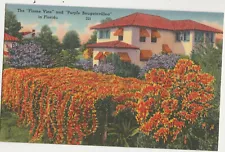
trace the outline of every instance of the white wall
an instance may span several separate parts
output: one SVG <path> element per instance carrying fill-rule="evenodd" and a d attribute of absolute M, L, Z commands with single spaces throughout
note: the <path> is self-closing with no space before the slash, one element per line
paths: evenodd
<path fill-rule="evenodd" d="M 150 37 L 146 37 L 146 42 L 140 42 L 140 28 L 138 27 L 124 27 L 124 33 L 123 42 L 136 46 L 142 50 L 152 50 L 153 54 L 158 54 L 162 52 L 162 46 L 163 44 L 167 44 L 169 46 L 173 53 L 185 55 L 191 55 L 191 53 L 195 45 L 194 39 L 195 35 L 193 34 L 195 33 L 194 31 L 190 31 L 190 41 L 187 42 L 183 41 L 177 42 L 176 39 L 176 34 L 174 31 L 164 30 L 158 30 L 161 36 L 162 37 L 158 38 L 156 43 L 151 42 L 151 30 L 150 28 L 146 28 L 150 35 Z M 98 39 L 97 42 L 105 42 L 118 40 L 118 36 L 114 36 L 114 32 L 119 28 L 112 28 L 110 31 L 110 39 Z"/>
<path fill-rule="evenodd" d="M 130 44 L 132 43 L 132 28 L 130 27 L 125 27 L 122 29 L 124 29 L 123 34 L 124 38 L 123 36 L 123 42 Z M 97 36 L 97 42 L 105 42 L 112 41 L 116 41 L 118 40 L 118 36 L 114 36 L 115 31 L 119 29 L 120 28 L 114 27 L 116 28 L 110 28 L 110 39 L 99 39 Z M 100 31 L 98 30 L 97 30 L 98 32 Z"/>
<path fill-rule="evenodd" d="M 152 50 L 153 54 L 156 54 L 161 53 L 162 49 L 162 45 L 164 44 L 168 44 L 171 49 L 175 41 L 175 36 L 173 32 L 172 31 L 164 30 L 158 30 L 161 36 L 162 37 L 158 38 L 156 43 L 151 42 L 151 30 L 150 28 L 147 28 L 148 33 L 149 31 L 150 37 L 149 37 L 146 38 L 146 42 L 140 42 L 140 38 L 139 29 L 141 28 L 137 27 L 133 27 L 132 29 L 133 35 L 132 44 L 138 47 L 142 50 Z"/>
<path fill-rule="evenodd" d="M 99 42 L 103 42 L 114 41 L 118 40 L 118 36 L 114 36 L 115 31 L 119 28 L 110 28 L 110 39 L 99 39 L 98 37 L 98 33 L 97 36 L 97 44 Z M 96 31 L 99 32 L 99 30 Z"/>
<path fill-rule="evenodd" d="M 173 53 L 185 55 L 190 55 L 193 49 L 194 43 L 194 31 L 190 31 L 190 41 L 186 42 L 185 41 L 177 42 L 175 40 L 175 42 L 172 48 Z"/>

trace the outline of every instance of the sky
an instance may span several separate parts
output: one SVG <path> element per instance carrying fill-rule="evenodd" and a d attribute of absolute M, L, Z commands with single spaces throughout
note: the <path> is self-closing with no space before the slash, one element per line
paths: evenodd
<path fill-rule="evenodd" d="M 107 17 L 114 19 L 129 15 L 130 14 L 138 12 L 161 16 L 173 20 L 177 20 L 190 19 L 223 30 L 223 13 L 203 12 L 197 12 L 175 11 L 149 10 L 132 9 L 98 8 L 79 7 L 57 6 L 30 5 L 13 4 L 7 4 L 6 9 L 13 11 L 16 15 L 18 21 L 22 23 L 23 29 L 20 31 L 30 31 L 34 28 L 38 33 L 43 25 L 48 25 L 51 29 L 54 35 L 58 37 L 61 42 L 63 38 L 67 31 L 74 30 L 78 32 L 81 42 L 81 43 L 85 43 L 89 38 L 93 31 L 89 29 L 92 26 L 100 23 L 101 20 Z M 91 13 L 99 13 L 92 16 Z"/>

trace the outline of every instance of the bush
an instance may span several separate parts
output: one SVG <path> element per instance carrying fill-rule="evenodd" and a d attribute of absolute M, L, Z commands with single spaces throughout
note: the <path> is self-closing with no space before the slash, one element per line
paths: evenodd
<path fill-rule="evenodd" d="M 149 59 L 144 67 L 140 70 L 139 77 L 144 77 L 145 73 L 146 73 L 150 70 L 154 68 L 173 69 L 180 57 L 179 55 L 173 54 L 156 54 L 154 55 Z"/>
<path fill-rule="evenodd" d="M 93 66 L 93 61 L 91 60 L 82 59 L 81 61 L 81 59 L 74 64 L 74 65 L 77 69 L 88 70 L 92 70 Z"/>
<path fill-rule="evenodd" d="M 217 44 L 217 47 L 209 46 L 211 45 L 200 44 L 196 47 L 195 48 L 192 53 L 191 58 L 195 63 L 201 66 L 203 71 L 209 73 L 215 77 L 214 86 L 214 93 L 215 97 L 212 101 L 212 103 L 214 107 L 213 109 L 209 111 L 207 119 L 206 118 L 205 123 L 210 124 L 214 124 L 213 126 L 209 125 L 207 125 L 204 132 L 200 134 L 197 130 L 194 135 L 198 137 L 199 139 L 203 139 L 199 144 L 200 149 L 204 149 L 201 147 L 207 147 L 208 150 L 217 150 L 218 148 L 218 144 L 219 124 L 219 119 L 220 99 L 221 76 L 222 58 L 222 44 L 221 42 Z M 202 127 L 200 126 L 196 126 L 196 131 L 198 128 L 198 130 Z"/>
<path fill-rule="evenodd" d="M 138 77 L 139 72 L 140 70 L 139 66 L 133 64 L 128 62 L 125 62 L 119 59 L 121 58 L 116 54 L 111 54 L 109 55 L 108 55 L 106 59 L 106 63 L 110 63 L 113 67 L 114 65 L 115 70 L 114 74 L 118 76 L 125 77 L 136 77 L 134 78 Z"/>
<path fill-rule="evenodd" d="M 28 69 L 6 69 L 3 71 L 2 92 L 2 105 L 17 113 L 19 117 L 18 124 L 29 126 L 31 138 L 30 142 L 36 142 L 40 140 L 45 136 L 51 143 L 66 144 L 80 144 L 88 136 L 95 133 L 98 127 L 97 109 L 102 114 L 103 124 L 107 114 L 109 114 L 112 105 L 110 103 L 112 99 L 107 97 L 119 96 L 119 93 L 139 90 L 144 82 L 133 78 L 123 78 L 112 75 L 104 75 L 89 71 L 85 71 L 68 68 L 53 68 L 49 69 L 41 68 L 30 68 Z M 96 104 L 97 100 L 101 103 Z"/>
<path fill-rule="evenodd" d="M 7 59 L 9 66 L 16 68 L 20 68 L 37 67 L 50 67 L 53 65 L 49 56 L 44 53 L 46 53 L 41 46 L 38 45 L 34 43 L 30 42 L 30 43 L 21 44 L 11 49 L 9 49 L 9 56 Z"/>
<path fill-rule="evenodd" d="M 74 64 L 77 60 L 76 56 L 77 58 L 78 53 L 76 49 L 70 49 L 68 50 L 63 50 L 58 54 L 56 56 L 55 62 L 54 66 L 59 67 L 74 67 Z"/>
<path fill-rule="evenodd" d="M 203 127 L 198 132 L 200 133 L 206 126 L 215 125 L 211 123 L 205 123 L 206 117 L 209 112 L 212 108 L 212 100 L 214 97 L 214 92 L 213 87 L 214 77 L 207 73 L 202 72 L 200 66 L 196 65 L 190 60 L 184 59 L 180 59 L 173 70 L 160 69 L 153 69 L 146 74 L 145 78 L 148 85 L 144 86 L 141 91 L 129 95 L 125 94 L 121 94 L 121 96 L 115 99 L 119 104 L 116 108 L 116 114 L 125 109 L 131 109 L 135 114 L 141 132 L 153 139 L 157 142 L 161 143 L 161 147 L 164 148 L 171 145 L 176 141 L 180 141 L 184 144 L 183 149 L 187 144 L 193 145 L 193 140 L 188 140 L 195 130 L 195 126 L 199 125 Z"/>
<path fill-rule="evenodd" d="M 101 63 L 98 65 L 93 67 L 93 71 L 99 73 L 110 74 L 114 74 L 115 72 L 115 67 L 111 64 L 113 63 Z"/>

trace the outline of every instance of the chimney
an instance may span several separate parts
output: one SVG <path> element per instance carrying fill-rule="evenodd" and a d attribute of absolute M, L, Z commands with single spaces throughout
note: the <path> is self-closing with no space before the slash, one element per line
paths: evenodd
<path fill-rule="evenodd" d="M 35 35 L 35 29 L 33 29 L 32 32 L 32 36 L 34 39 Z"/>

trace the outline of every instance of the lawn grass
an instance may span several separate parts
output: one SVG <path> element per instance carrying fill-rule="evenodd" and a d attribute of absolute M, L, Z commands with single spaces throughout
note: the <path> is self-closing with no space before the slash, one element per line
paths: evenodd
<path fill-rule="evenodd" d="M 2 111 L 0 119 L 0 141 L 3 142 L 29 142 L 29 129 L 25 127 L 18 127 L 17 124 L 18 116 L 14 113 L 7 111 Z"/>

